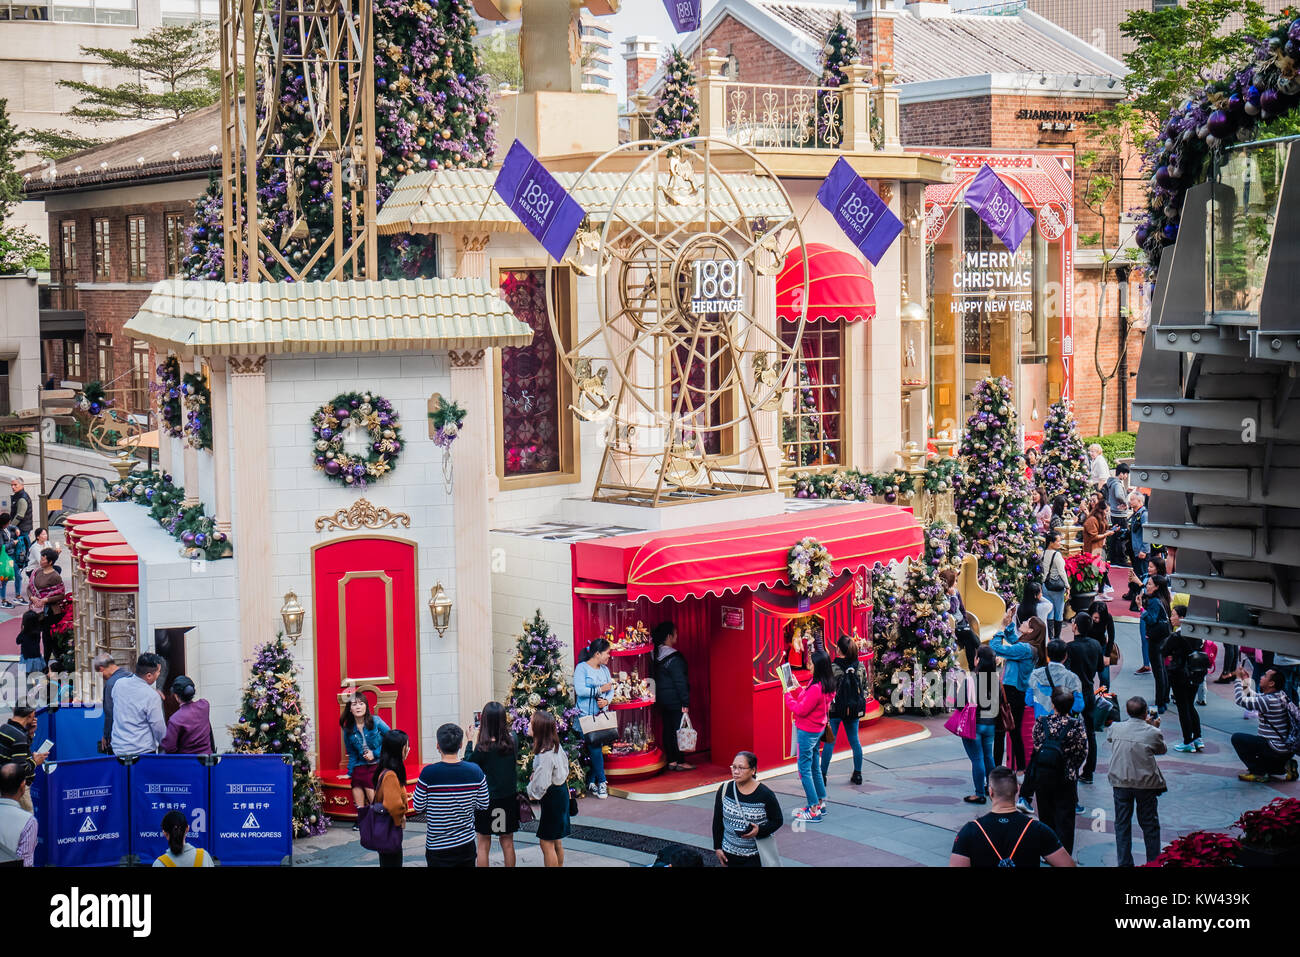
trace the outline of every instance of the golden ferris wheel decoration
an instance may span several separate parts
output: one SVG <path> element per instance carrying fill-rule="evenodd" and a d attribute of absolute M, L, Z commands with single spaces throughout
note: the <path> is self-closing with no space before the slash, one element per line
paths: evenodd
<path fill-rule="evenodd" d="M 776 406 L 795 365 L 806 318 L 808 263 L 799 217 L 779 180 L 755 154 L 730 142 L 698 137 L 666 142 L 626 143 L 593 162 L 572 185 L 590 214 L 579 234 L 575 253 L 547 269 L 547 299 L 552 331 L 563 363 L 574 383 L 573 413 L 583 421 L 603 420 L 604 451 L 593 499 L 656 507 L 711 497 L 775 491 L 779 439 Z M 596 322 L 585 316 L 577 341 L 569 345 L 555 303 L 555 270 L 562 265 L 593 278 Z M 802 261 L 803 285 L 798 315 L 780 329 L 775 307 L 775 274 L 789 261 Z"/>

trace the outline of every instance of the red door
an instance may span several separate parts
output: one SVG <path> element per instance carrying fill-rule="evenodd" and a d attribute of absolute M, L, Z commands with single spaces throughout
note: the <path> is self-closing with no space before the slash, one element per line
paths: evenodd
<path fill-rule="evenodd" d="M 353 685 L 370 700 L 372 711 L 393 728 L 405 731 L 410 738 L 408 778 L 413 780 L 420 767 L 420 736 L 416 548 L 413 542 L 378 537 L 348 539 L 315 547 L 312 552 L 316 665 L 318 758 L 317 769 L 326 789 L 327 812 L 346 817 L 354 813 L 346 773 L 347 765 L 339 722 L 343 700 Z"/>

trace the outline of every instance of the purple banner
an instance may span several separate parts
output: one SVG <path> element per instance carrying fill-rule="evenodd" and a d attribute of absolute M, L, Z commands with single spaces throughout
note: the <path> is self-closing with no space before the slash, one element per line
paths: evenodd
<path fill-rule="evenodd" d="M 582 208 L 521 142 L 515 139 L 494 182 L 494 189 L 510 209 L 556 261 L 561 260 L 585 214 Z"/>
<path fill-rule="evenodd" d="M 853 169 L 845 159 L 840 157 L 818 191 L 818 201 L 830 212 L 837 223 L 864 256 L 875 266 L 903 229 L 903 224 L 887 205 Z"/>
<path fill-rule="evenodd" d="M 664 0 L 664 4 L 673 22 L 677 34 L 693 32 L 699 29 L 701 24 L 701 0 Z"/>
<path fill-rule="evenodd" d="M 965 200 L 1010 251 L 1015 252 L 1032 226 L 1035 217 L 1018 199 L 1012 191 L 988 165 L 984 164 L 966 190 Z"/>

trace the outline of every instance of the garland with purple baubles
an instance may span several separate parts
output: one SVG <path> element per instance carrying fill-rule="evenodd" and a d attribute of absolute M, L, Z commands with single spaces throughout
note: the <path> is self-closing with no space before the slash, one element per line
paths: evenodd
<path fill-rule="evenodd" d="M 313 467 L 332 481 L 354 488 L 362 488 L 392 471 L 402 447 L 401 432 L 396 411 L 387 399 L 371 393 L 342 393 L 320 408 L 312 415 L 313 443 Z M 355 442 L 365 442 L 365 454 L 355 449 Z"/>
<path fill-rule="evenodd" d="M 1300 18 L 1282 21 L 1256 48 L 1251 62 L 1206 85 L 1199 100 L 1189 100 L 1171 111 L 1158 136 L 1147 142 L 1143 168 L 1151 176 L 1147 216 L 1137 229 L 1136 238 L 1154 268 L 1164 247 L 1175 242 L 1186 191 L 1209 176 L 1211 158 L 1232 143 L 1255 139 L 1257 125 L 1292 112 L 1300 102 Z"/>

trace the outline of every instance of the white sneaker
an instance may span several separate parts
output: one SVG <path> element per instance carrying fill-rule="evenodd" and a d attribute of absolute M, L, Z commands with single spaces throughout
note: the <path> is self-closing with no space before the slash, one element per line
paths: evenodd
<path fill-rule="evenodd" d="M 599 799 L 608 799 L 608 790 L 606 784 L 598 784 L 594 786 L 593 796 Z"/>

